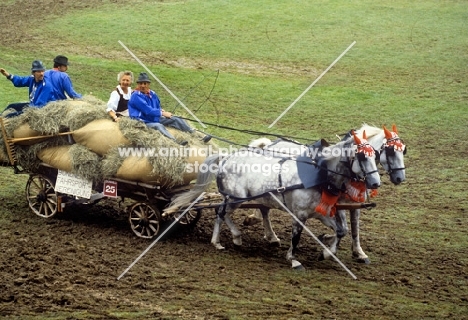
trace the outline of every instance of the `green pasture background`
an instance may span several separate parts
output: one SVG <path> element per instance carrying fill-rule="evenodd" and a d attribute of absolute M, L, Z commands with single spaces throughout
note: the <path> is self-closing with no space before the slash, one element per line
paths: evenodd
<path fill-rule="evenodd" d="M 51 69 L 53 57 L 58 54 L 67 55 L 71 61 L 69 72 L 77 91 L 86 94 L 90 93 L 106 101 L 116 82 L 116 73 L 127 68 L 137 73 L 145 70 L 118 44 L 119 39 L 178 97 L 203 121 L 245 129 L 287 134 L 308 138 L 330 137 L 366 122 L 377 125 L 397 123 L 400 129 L 448 126 L 452 128 L 465 115 L 467 74 L 468 18 L 467 3 L 463 1 L 238 1 L 130 1 L 126 7 L 104 2 L 101 8 L 77 10 L 59 17 L 45 17 L 43 22 L 30 30 L 33 40 L 19 48 L 1 48 L 0 65 L 13 73 L 28 74 L 32 59 L 41 59 Z M 271 129 L 267 128 L 354 40 L 356 45 Z M 7 80 L 0 82 L 1 106 L 27 98 L 26 89 L 15 89 Z M 160 96 L 165 108 L 172 110 L 178 103 L 154 80 L 152 87 Z M 215 133 L 241 143 L 250 138 L 233 132 L 209 129 Z M 176 114 L 187 115 L 181 107 L 177 107 Z"/>
<path fill-rule="evenodd" d="M 136 75 L 145 70 L 118 44 L 119 39 L 177 96 L 203 121 L 230 127 L 303 137 L 303 143 L 320 138 L 336 141 L 336 135 L 360 126 L 364 122 L 378 126 L 396 124 L 408 147 L 406 159 L 407 182 L 391 191 L 393 198 L 380 197 L 381 205 L 391 202 L 386 212 L 375 213 L 372 220 L 375 231 L 371 236 L 390 242 L 388 235 L 398 229 L 398 237 L 391 239 L 410 250 L 421 251 L 420 246 L 433 245 L 432 255 L 450 251 L 467 266 L 466 210 L 468 114 L 468 1 L 336 0 L 257 1 L 241 0 L 146 1 L 134 0 L 124 5 L 103 1 L 101 6 L 39 17 L 41 22 L 26 28 L 30 36 L 27 42 L 9 46 L 0 45 L 0 66 L 15 74 L 28 75 L 32 59 L 40 59 L 51 69 L 54 55 L 62 54 L 69 57 L 71 64 L 68 72 L 73 81 L 76 91 L 106 100 L 116 84 L 116 74 L 122 70 L 132 70 Z M 429 305 L 407 296 L 405 287 L 386 291 L 385 311 L 403 319 L 409 314 L 417 318 L 466 317 L 466 302 L 440 301 L 438 305 Z M 344 294 L 341 308 L 363 310 L 371 306 L 371 294 L 387 290 L 377 281 L 352 282 L 349 288 L 364 293 L 350 302 Z M 354 40 L 356 45 L 272 128 L 268 127 Z M 0 106 L 27 99 L 27 88 L 15 89 L 7 79 L 0 78 Z M 189 114 L 154 80 L 151 87 L 159 94 L 164 108 L 184 117 Z M 243 133 L 209 126 L 206 131 L 244 145 L 254 137 Z M 343 282 L 327 278 L 327 285 L 320 290 L 320 294 L 335 299 L 338 292 L 343 294 Z M 417 261 L 420 272 L 426 267 L 422 256 L 404 258 Z M 457 288 L 467 288 L 466 279 L 453 278 Z M 231 310 L 233 319 L 243 316 Z M 387 229 L 390 219 L 393 229 Z M 262 303 L 260 299 L 248 303 Z M 371 258 L 379 259 L 376 252 Z"/>

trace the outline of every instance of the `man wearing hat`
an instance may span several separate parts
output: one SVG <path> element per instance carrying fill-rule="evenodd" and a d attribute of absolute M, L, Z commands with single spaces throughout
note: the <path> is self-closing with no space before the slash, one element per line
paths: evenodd
<path fill-rule="evenodd" d="M 66 100 L 67 96 L 74 99 L 78 99 L 82 98 L 82 95 L 74 91 L 73 86 L 71 80 L 69 76 L 66 72 L 69 65 L 68 58 L 62 55 L 58 55 L 53 59 L 54 65 L 53 69 L 46 71 L 45 75 L 49 80 L 50 83 L 53 90 L 53 100 Z"/>
<path fill-rule="evenodd" d="M 146 73 L 140 73 L 140 74 L 137 80 L 137 86 L 130 98 L 128 104 L 128 110 L 131 118 L 144 122 L 147 126 L 159 130 L 164 135 L 172 140 L 176 140 L 168 130 L 164 127 L 164 122 L 171 122 L 167 125 L 186 132 L 193 132 L 194 130 L 187 125 L 183 120 L 177 117 L 173 116 L 170 112 L 164 111 L 161 107 L 159 98 L 154 91 L 150 89 L 150 85 L 151 81 Z M 188 141 L 181 141 L 180 145 L 186 145 Z"/>
<path fill-rule="evenodd" d="M 14 87 L 29 87 L 29 102 L 11 104 L 5 109 L 15 109 L 16 112 L 7 114 L 7 117 L 18 115 L 22 113 L 23 108 L 27 106 L 40 108 L 47 104 L 48 102 L 53 101 L 52 88 L 50 85 L 48 80 L 45 75 L 45 71 L 46 69 L 43 63 L 39 60 L 33 60 L 31 70 L 32 75 L 28 76 L 20 76 L 11 74 L 3 68 L 0 68 L 0 73 L 13 83 Z"/>

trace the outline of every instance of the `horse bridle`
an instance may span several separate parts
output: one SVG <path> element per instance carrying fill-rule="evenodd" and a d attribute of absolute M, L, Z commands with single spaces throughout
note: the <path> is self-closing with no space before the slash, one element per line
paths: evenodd
<path fill-rule="evenodd" d="M 366 156 L 365 151 L 360 151 L 359 152 L 360 148 L 364 147 L 364 144 L 362 145 L 358 145 L 358 150 L 355 154 L 355 155 L 356 156 L 351 159 L 350 160 L 348 156 L 348 162 L 352 172 L 354 176 L 352 178 L 357 180 L 364 181 L 366 180 L 367 176 L 375 173 L 378 172 L 378 169 L 368 172 L 365 171 L 363 164 L 363 162 L 368 161 L 367 157 Z M 359 177 L 352 171 L 352 167 L 355 160 L 356 158 L 357 160 L 360 168 L 362 173 L 363 173 L 363 177 L 359 179 Z M 380 158 L 380 153 L 368 143 L 366 143 L 365 146 L 367 146 L 372 148 L 375 155 L 376 162 L 378 162 Z"/>
<path fill-rule="evenodd" d="M 385 144 L 382 145 L 381 150 L 382 153 L 385 152 L 387 161 L 388 168 L 387 173 L 391 174 L 395 171 L 405 170 L 405 167 L 392 168 L 391 158 L 395 158 L 396 151 L 395 150 L 395 144 L 398 143 L 402 145 L 403 147 L 403 155 L 406 155 L 407 150 L 406 146 L 403 141 L 397 136 L 395 137 L 387 140 Z"/>

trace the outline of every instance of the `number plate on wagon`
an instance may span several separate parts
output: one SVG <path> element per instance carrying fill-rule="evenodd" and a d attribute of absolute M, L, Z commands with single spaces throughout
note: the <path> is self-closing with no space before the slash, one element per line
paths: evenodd
<path fill-rule="evenodd" d="M 104 196 L 116 198 L 118 196 L 117 193 L 117 181 L 105 180 L 103 186 L 103 194 Z"/>

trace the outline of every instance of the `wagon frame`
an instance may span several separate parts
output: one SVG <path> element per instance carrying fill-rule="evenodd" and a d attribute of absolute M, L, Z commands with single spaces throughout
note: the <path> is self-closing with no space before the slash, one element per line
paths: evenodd
<path fill-rule="evenodd" d="M 68 131 L 54 135 L 32 137 L 28 138 L 9 138 L 6 131 L 4 119 L 0 116 L 0 127 L 8 157 L 8 165 L 13 167 L 15 174 L 29 174 L 29 178 L 26 184 L 25 191 L 26 199 L 32 212 L 43 218 L 50 218 L 59 213 L 63 213 L 66 206 L 81 204 L 93 204 L 105 198 L 111 198 L 105 194 L 103 188 L 105 182 L 92 182 L 92 192 L 90 198 L 84 198 L 56 191 L 56 181 L 60 170 L 41 161 L 36 171 L 29 172 L 19 167 L 15 150 L 15 142 L 48 138 L 70 134 Z M 161 186 L 135 181 L 131 181 L 113 177 L 108 180 L 117 184 L 116 196 L 112 198 L 121 198 L 121 203 L 127 198 L 135 201 L 123 210 L 128 213 L 131 230 L 140 238 L 152 238 L 158 234 L 160 230 L 161 223 L 171 218 L 178 218 L 178 222 L 183 225 L 194 226 L 201 216 L 201 208 L 191 210 L 181 217 L 176 213 L 171 217 L 162 215 L 162 210 L 170 202 L 173 195 L 178 192 L 188 191 L 191 185 L 184 185 L 171 188 L 165 188 Z"/>
<path fill-rule="evenodd" d="M 182 215 L 183 209 L 170 214 L 163 213 L 163 209 L 170 203 L 173 196 L 181 192 L 185 192 L 191 189 L 191 184 L 168 188 L 162 186 L 112 177 L 108 180 L 117 184 L 116 198 L 121 198 L 122 203 L 126 197 L 136 201 L 123 209 L 128 215 L 129 224 L 132 230 L 138 237 L 151 239 L 160 233 L 161 225 L 166 220 L 177 219 L 179 224 L 192 227 L 197 223 L 201 216 L 202 211 L 206 209 L 215 209 L 223 205 L 223 197 L 218 193 L 210 193 L 192 206 L 191 210 Z M 80 204 L 93 204 L 105 198 L 110 198 L 103 190 L 105 182 L 92 182 L 92 193 L 89 199 L 59 192 L 55 188 L 59 169 L 42 162 L 34 172 L 26 172 L 18 167 L 15 149 L 15 142 L 53 137 L 70 134 L 68 131 L 54 135 L 25 138 L 9 138 L 6 132 L 3 118 L 0 116 L 0 125 L 4 143 L 8 154 L 9 161 L 8 165 L 12 166 L 15 174 L 29 174 L 29 178 L 26 184 L 25 193 L 31 211 L 42 218 L 50 218 L 64 211 L 66 206 Z M 338 209 L 346 210 L 351 209 L 370 208 L 375 207 L 375 203 L 344 203 L 336 205 Z M 241 202 L 240 209 L 261 209 L 265 207 L 261 204 L 253 203 L 248 199 Z M 282 193 L 285 188 L 276 190 Z"/>

